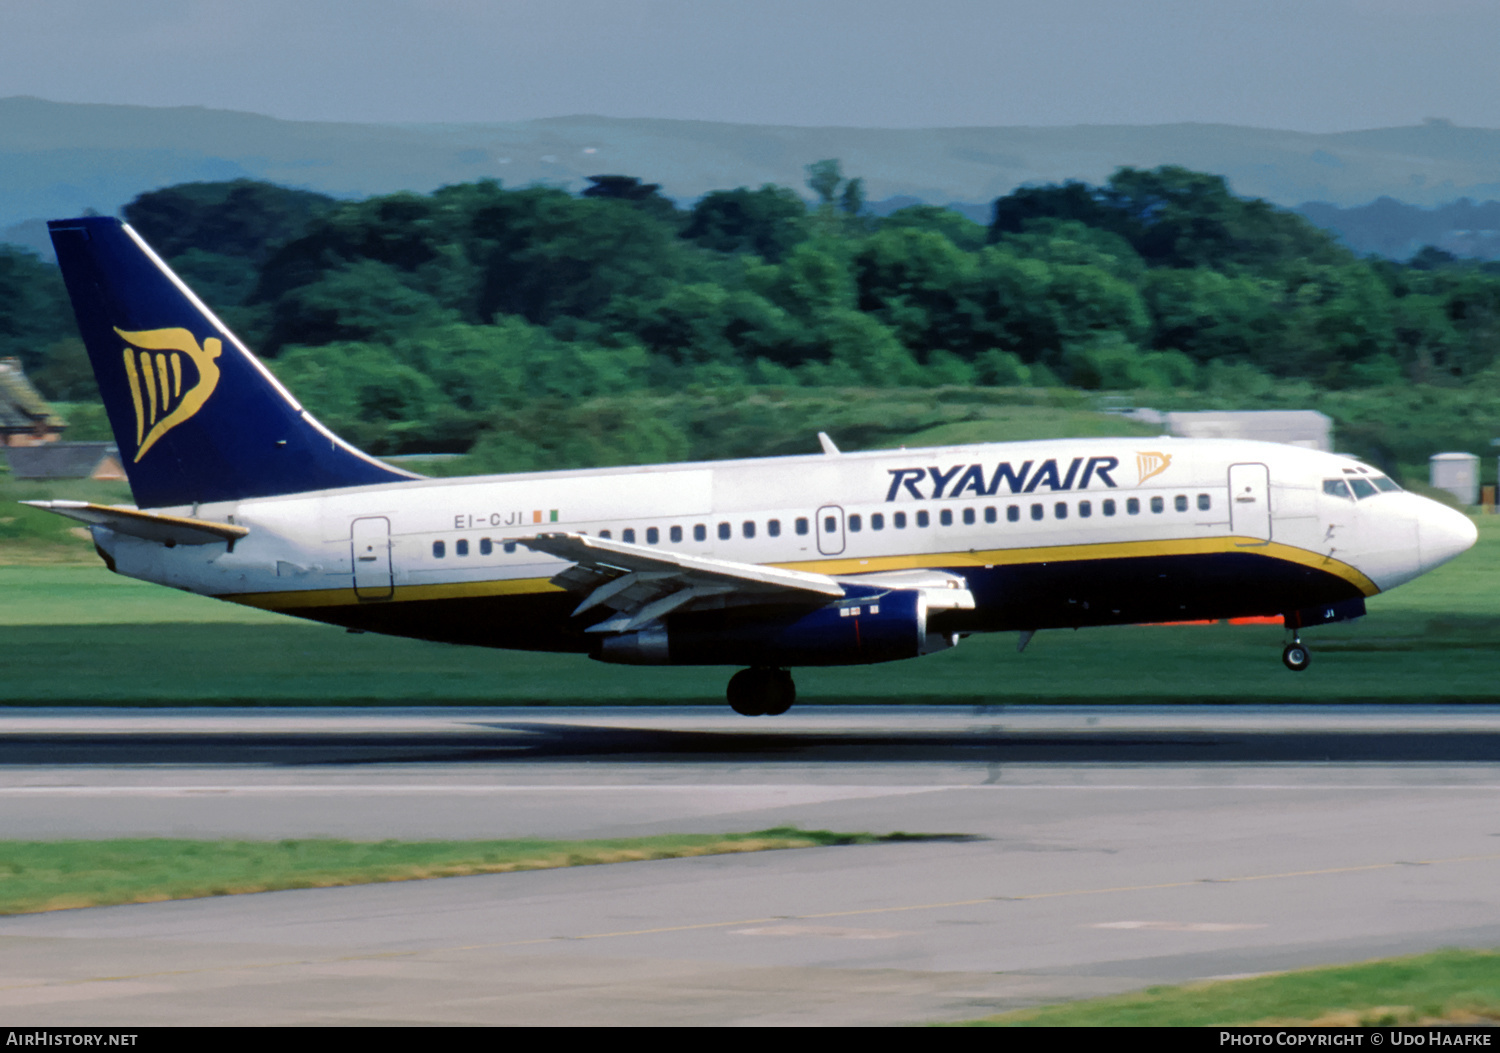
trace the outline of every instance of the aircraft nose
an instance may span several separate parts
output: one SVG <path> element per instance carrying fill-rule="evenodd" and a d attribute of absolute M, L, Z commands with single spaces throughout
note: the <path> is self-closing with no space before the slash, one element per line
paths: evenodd
<path fill-rule="evenodd" d="M 1450 560 L 1473 546 L 1477 539 L 1477 526 L 1469 516 L 1432 501 L 1417 518 L 1421 570 L 1426 572 Z"/>

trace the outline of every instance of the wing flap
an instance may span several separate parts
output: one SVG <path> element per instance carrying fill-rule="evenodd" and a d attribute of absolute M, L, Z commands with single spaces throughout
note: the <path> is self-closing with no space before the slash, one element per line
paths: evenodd
<path fill-rule="evenodd" d="M 574 614 L 579 615 L 600 607 L 615 612 L 586 630 L 590 632 L 613 633 L 632 631 L 669 613 L 703 602 L 738 597 L 751 603 L 758 600 L 815 603 L 844 596 L 843 586 L 828 576 L 800 571 L 701 557 L 580 534 L 550 533 L 513 539 L 516 544 L 569 561 L 572 565 L 552 578 L 552 583 L 584 596 Z"/>

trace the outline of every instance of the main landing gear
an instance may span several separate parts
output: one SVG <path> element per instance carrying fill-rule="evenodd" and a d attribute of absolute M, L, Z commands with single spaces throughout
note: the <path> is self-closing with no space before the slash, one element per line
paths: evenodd
<path fill-rule="evenodd" d="M 730 680 L 726 692 L 729 705 L 735 712 L 745 716 L 783 715 L 795 702 L 796 690 L 791 674 L 785 670 L 769 667 L 754 667 L 737 672 Z"/>
<path fill-rule="evenodd" d="M 1300 641 L 1300 637 L 1294 635 L 1293 641 L 1285 647 L 1282 657 L 1283 662 L 1289 670 L 1296 672 L 1304 671 L 1310 665 L 1310 650 Z"/>

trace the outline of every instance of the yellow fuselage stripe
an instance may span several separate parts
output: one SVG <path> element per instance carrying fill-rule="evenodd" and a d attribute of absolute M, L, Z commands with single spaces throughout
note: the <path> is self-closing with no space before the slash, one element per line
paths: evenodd
<path fill-rule="evenodd" d="M 839 557 L 775 564 L 780 567 L 830 575 L 845 575 L 938 567 L 991 567 L 1168 556 L 1243 553 L 1289 562 L 1328 573 L 1348 582 L 1369 597 L 1381 591 L 1358 569 L 1328 556 L 1279 543 L 1241 537 L 1208 538 L 1088 544 L 872 557 L 867 559 Z M 545 578 L 510 579 L 397 586 L 387 603 L 538 594 L 564 591 Z M 280 591 L 225 595 L 219 598 L 263 609 L 290 611 L 299 609 L 362 604 L 352 587 L 328 589 Z"/>

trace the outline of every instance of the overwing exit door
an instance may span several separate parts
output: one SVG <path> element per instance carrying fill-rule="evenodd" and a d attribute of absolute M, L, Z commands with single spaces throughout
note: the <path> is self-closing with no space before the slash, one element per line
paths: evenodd
<path fill-rule="evenodd" d="M 817 511 L 815 523 L 818 551 L 824 555 L 837 555 L 843 553 L 845 546 L 845 519 L 842 507 L 829 505 L 821 508 Z"/>
<path fill-rule="evenodd" d="M 393 584 L 389 520 L 385 517 L 366 517 L 352 521 L 351 541 L 354 589 L 358 600 L 376 600 L 389 599 L 393 594 Z"/>
<path fill-rule="evenodd" d="M 1271 537 L 1272 527 L 1269 503 L 1269 469 L 1264 463 L 1231 464 L 1229 471 L 1230 526 L 1232 535 L 1253 538 L 1260 542 L 1268 542 Z"/>

